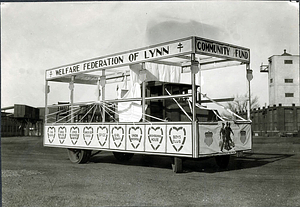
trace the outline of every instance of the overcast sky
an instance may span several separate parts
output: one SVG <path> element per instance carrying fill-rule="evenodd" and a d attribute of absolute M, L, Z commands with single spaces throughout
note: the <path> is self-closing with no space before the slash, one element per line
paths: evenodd
<path fill-rule="evenodd" d="M 299 8 L 297 3 L 286 2 L 232 1 L 214 1 L 172 2 L 113 2 L 35 3 L 1 3 L 1 108 L 15 104 L 24 104 L 37 107 L 44 106 L 44 94 L 45 70 L 55 67 L 97 57 L 138 48 L 193 35 L 250 48 L 251 52 L 251 68 L 254 72 L 254 78 L 251 83 L 253 95 L 258 96 L 260 105 L 268 104 L 268 85 L 267 74 L 259 72 L 259 67 L 262 62 L 267 63 L 268 57 L 282 54 L 284 49 L 291 54 L 299 54 Z M 231 97 L 237 94 L 243 95 L 248 91 L 245 73 L 245 66 L 232 68 L 225 68 L 202 72 L 203 82 L 202 92 L 213 98 Z M 50 104 L 60 101 L 68 101 L 68 95 L 61 93 L 69 87 L 61 84 L 51 85 Z M 75 92 L 75 101 L 90 100 L 96 99 L 87 93 L 76 87 Z M 94 96 L 94 88 L 90 88 L 89 92 Z M 115 94 L 115 89 L 109 89 Z"/>

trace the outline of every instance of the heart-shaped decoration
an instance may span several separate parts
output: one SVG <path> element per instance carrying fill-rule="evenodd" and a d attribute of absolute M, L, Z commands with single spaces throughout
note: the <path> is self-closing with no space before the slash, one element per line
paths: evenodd
<path fill-rule="evenodd" d="M 54 141 L 55 135 L 55 127 L 48 127 L 47 133 L 49 142 L 52 143 Z"/>
<path fill-rule="evenodd" d="M 84 127 L 83 132 L 83 137 L 86 144 L 86 145 L 90 145 L 91 142 L 93 137 L 93 128 L 91 127 L 86 127 L 88 126 Z"/>
<path fill-rule="evenodd" d="M 172 127 L 169 131 L 169 138 L 172 145 L 174 149 L 178 152 L 183 148 L 186 138 L 186 132 L 185 128 L 181 127 Z"/>
<path fill-rule="evenodd" d="M 122 143 L 122 142 L 124 138 L 124 129 L 123 127 L 119 127 L 115 126 L 114 128 L 113 126 L 112 133 L 112 138 L 116 147 L 119 148 Z"/>
<path fill-rule="evenodd" d="M 100 125 L 97 129 L 97 136 L 99 144 L 103 147 L 106 143 L 108 138 L 108 128 L 105 126 L 101 127 Z"/>
<path fill-rule="evenodd" d="M 63 144 L 66 138 L 66 131 L 67 131 L 65 127 L 59 127 L 58 130 L 58 135 L 59 141 L 62 145 Z"/>
<path fill-rule="evenodd" d="M 73 144 L 74 145 L 76 144 L 79 138 L 79 128 L 77 127 L 71 127 L 70 130 L 70 137 L 71 141 Z"/>
<path fill-rule="evenodd" d="M 211 132 L 205 132 L 205 137 L 204 141 L 207 146 L 211 146 L 211 145 L 213 142 L 213 133 Z"/>
<path fill-rule="evenodd" d="M 142 137 L 142 130 L 139 126 L 137 127 L 130 127 L 129 130 L 129 139 L 134 149 L 138 149 L 137 148 L 140 144 Z"/>
<path fill-rule="evenodd" d="M 157 128 L 152 127 L 148 129 L 148 139 L 150 143 L 152 148 L 154 149 L 152 150 L 157 150 L 160 146 L 162 142 L 163 138 L 163 129 L 160 127 L 155 127 Z"/>
<path fill-rule="evenodd" d="M 240 131 L 240 140 L 244 145 L 246 141 L 246 131 Z"/>

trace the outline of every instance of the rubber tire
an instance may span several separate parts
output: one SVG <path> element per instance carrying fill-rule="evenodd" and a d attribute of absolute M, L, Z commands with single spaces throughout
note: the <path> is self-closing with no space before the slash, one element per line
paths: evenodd
<path fill-rule="evenodd" d="M 119 161 L 128 161 L 132 158 L 134 154 L 132 153 L 125 153 L 117 152 L 113 152 L 115 158 Z"/>
<path fill-rule="evenodd" d="M 222 156 L 217 156 L 215 157 L 216 163 L 219 167 L 223 169 L 227 168 L 228 164 L 229 164 L 230 156 L 231 155 L 220 155 Z"/>
<path fill-rule="evenodd" d="M 173 172 L 178 173 L 182 173 L 183 171 L 183 159 L 179 157 L 174 157 L 173 159 L 172 168 Z"/>
<path fill-rule="evenodd" d="M 68 151 L 68 156 L 71 162 L 77 164 L 81 164 L 86 163 L 88 162 L 90 157 L 91 157 L 91 152 L 93 151 L 89 150 L 75 149 L 67 149 Z"/>

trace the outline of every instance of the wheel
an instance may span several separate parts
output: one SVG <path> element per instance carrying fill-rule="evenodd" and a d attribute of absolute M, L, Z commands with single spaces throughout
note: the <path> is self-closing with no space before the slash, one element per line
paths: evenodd
<path fill-rule="evenodd" d="M 117 152 L 113 152 L 113 153 L 115 157 L 118 161 L 127 161 L 131 159 L 132 158 L 134 154 L 132 153 L 125 153 Z"/>
<path fill-rule="evenodd" d="M 216 156 L 215 158 L 216 162 L 219 167 L 224 169 L 225 168 L 228 166 L 230 158 L 230 155 L 224 155 L 220 156 Z"/>
<path fill-rule="evenodd" d="M 172 168 L 173 172 L 178 173 L 184 172 L 183 171 L 183 166 L 182 168 L 183 164 L 182 166 L 183 161 L 182 158 L 176 157 L 174 157 L 172 165 Z"/>
<path fill-rule="evenodd" d="M 91 156 L 91 150 L 74 149 L 68 149 L 68 156 L 71 162 L 73 163 L 82 164 L 88 162 L 88 161 Z"/>

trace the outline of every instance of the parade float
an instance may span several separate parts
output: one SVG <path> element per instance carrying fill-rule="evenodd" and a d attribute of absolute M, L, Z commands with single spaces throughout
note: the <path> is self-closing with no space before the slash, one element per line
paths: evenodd
<path fill-rule="evenodd" d="M 215 157 L 217 164 L 221 167 L 227 167 L 230 155 L 251 150 L 252 146 L 251 121 L 232 113 L 236 117 L 231 120 L 224 119 L 217 110 L 206 107 L 204 103 L 212 102 L 217 104 L 227 100 L 217 99 L 212 99 L 201 91 L 200 75 L 202 70 L 230 67 L 238 65 L 245 65 L 245 75 L 250 66 L 250 49 L 199 37 L 193 36 L 146 47 L 91 59 L 46 70 L 45 77 L 45 130 L 43 143 L 45 147 L 55 147 L 66 148 L 70 160 L 74 163 L 86 163 L 95 151 L 111 151 L 118 160 L 128 160 L 135 154 L 170 156 L 173 160 L 172 168 L 174 172 L 182 172 L 182 161 L 186 158 L 196 159 L 203 157 Z M 70 94 L 69 102 L 48 105 L 49 85 L 50 84 L 61 83 L 61 87 L 66 86 Z M 94 101 L 74 102 L 74 89 L 86 84 L 93 86 L 98 93 Z M 230 124 L 231 130 L 230 137 L 231 143 L 227 143 L 221 132 L 225 123 Z M 189 83 L 181 83 L 182 74 L 188 74 Z M 106 98 L 108 93 L 116 93 L 116 98 L 110 99 Z M 108 86 L 114 84 L 112 88 Z"/>

